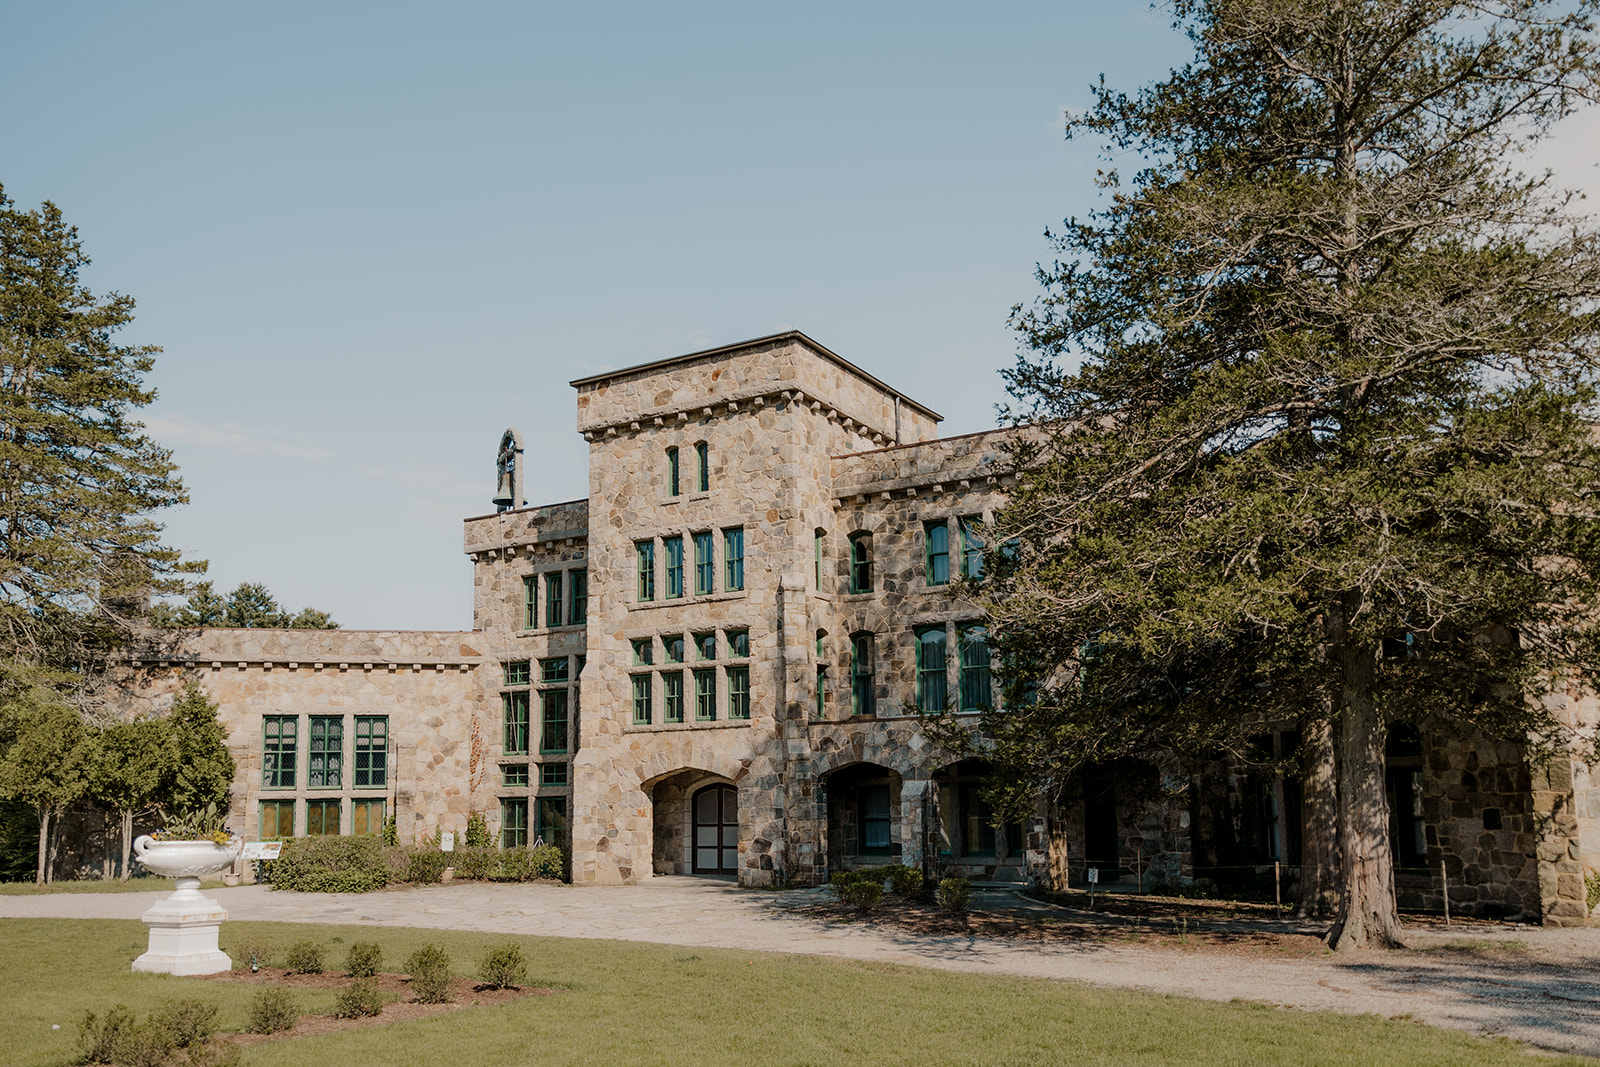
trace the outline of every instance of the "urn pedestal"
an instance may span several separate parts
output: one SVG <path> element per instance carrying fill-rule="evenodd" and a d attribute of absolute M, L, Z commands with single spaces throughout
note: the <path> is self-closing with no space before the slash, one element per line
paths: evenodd
<path fill-rule="evenodd" d="M 228 915 L 219 902 L 199 892 L 201 876 L 223 870 L 232 864 L 242 843 L 236 838 L 228 847 L 209 841 L 156 841 L 143 835 L 134 842 L 135 855 L 151 872 L 177 880 L 176 892 L 152 905 L 141 917 L 150 929 L 147 951 L 132 962 L 133 971 L 194 975 L 215 973 L 231 969 L 231 959 L 220 950 L 218 942 L 220 924 Z"/>

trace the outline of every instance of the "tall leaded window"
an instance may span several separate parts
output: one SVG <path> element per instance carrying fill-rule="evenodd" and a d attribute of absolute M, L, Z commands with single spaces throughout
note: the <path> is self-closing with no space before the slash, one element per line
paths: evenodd
<path fill-rule="evenodd" d="M 949 564 L 949 531 L 947 521 L 941 520 L 936 522 L 929 522 L 924 525 L 925 571 L 926 585 L 945 585 L 950 581 Z"/>
<path fill-rule="evenodd" d="M 638 602 L 647 602 L 655 600 L 655 546 L 653 541 L 641 541 L 635 543 L 636 554 L 637 598 Z"/>
<path fill-rule="evenodd" d="M 541 796 L 535 800 L 535 835 L 547 844 L 567 845 L 569 829 L 567 809 L 567 798 L 563 796 Z"/>
<path fill-rule="evenodd" d="M 749 667 L 730 667 L 725 671 L 728 691 L 728 719 L 733 720 L 750 719 Z"/>
<path fill-rule="evenodd" d="M 263 800 L 260 805 L 259 830 L 258 835 L 261 840 L 280 840 L 295 837 L 295 802 L 291 800 Z"/>
<path fill-rule="evenodd" d="M 312 716 L 309 721 L 308 742 L 308 788 L 338 788 L 342 786 L 343 716 Z"/>
<path fill-rule="evenodd" d="M 850 593 L 863 593 L 872 591 L 872 538 L 870 533 L 863 531 L 850 535 Z"/>
<path fill-rule="evenodd" d="M 263 717 L 264 740 L 263 745 L 263 789 L 293 789 L 296 783 L 298 716 L 272 716 Z"/>
<path fill-rule="evenodd" d="M 653 704 L 652 679 L 650 674 L 635 674 L 631 678 L 633 709 L 633 723 L 637 725 L 650 725 L 653 719 Z"/>
<path fill-rule="evenodd" d="M 871 633 L 862 632 L 851 636 L 851 658 L 852 714 L 856 716 L 871 716 L 875 714 L 875 690 L 873 637 Z"/>
<path fill-rule="evenodd" d="M 503 752 L 507 755 L 527 755 L 529 750 L 529 725 L 530 695 L 527 690 L 502 693 L 503 709 Z"/>
<path fill-rule="evenodd" d="M 565 753 L 568 748 L 568 692 L 565 688 L 541 691 L 541 738 L 540 753 Z"/>
<path fill-rule="evenodd" d="M 696 483 L 698 492 L 708 492 L 710 487 L 709 447 L 707 442 L 700 442 L 695 445 L 697 470 Z"/>
<path fill-rule="evenodd" d="M 814 716 L 819 719 L 825 718 L 828 683 L 828 666 L 826 660 L 826 631 L 819 629 L 816 633 L 816 656 L 817 660 L 815 702 Z"/>
<path fill-rule="evenodd" d="M 888 854 L 891 850 L 891 794 L 889 785 L 873 785 L 861 788 L 858 793 L 860 844 L 860 853 Z"/>
<path fill-rule="evenodd" d="M 523 626 L 527 629 L 537 628 L 539 624 L 539 618 L 537 608 L 537 597 L 538 583 L 537 576 L 530 575 L 523 578 Z"/>
<path fill-rule="evenodd" d="M 336 799 L 312 799 L 307 801 L 307 823 L 306 832 L 308 836 L 336 836 L 340 834 L 341 826 L 341 802 Z"/>
<path fill-rule="evenodd" d="M 586 623 L 588 594 L 586 569 L 580 569 L 570 572 L 569 607 L 569 625 L 578 625 Z"/>
<path fill-rule="evenodd" d="M 386 815 L 386 801 L 380 797 L 352 800 L 352 835 L 376 836 L 382 833 Z"/>
<path fill-rule="evenodd" d="M 675 446 L 666 448 L 667 476 L 667 495 L 671 497 L 679 496 L 681 491 L 680 480 L 680 462 L 679 449 Z"/>
<path fill-rule="evenodd" d="M 562 625 L 563 615 L 562 573 L 557 571 L 545 574 L 545 622 L 547 627 L 558 627 Z"/>
<path fill-rule="evenodd" d="M 716 717 L 716 671 L 712 669 L 700 669 L 693 672 L 694 678 L 697 721 L 714 721 Z"/>
<path fill-rule="evenodd" d="M 714 574 L 713 537 L 710 531 L 693 533 L 695 577 L 694 591 L 696 595 L 706 595 L 714 591 Z"/>
<path fill-rule="evenodd" d="M 506 848 L 524 847 L 528 842 L 528 797 L 505 797 L 501 799 L 501 847 Z"/>
<path fill-rule="evenodd" d="M 917 689 L 918 709 L 924 712 L 941 712 L 945 710 L 947 697 L 946 662 L 946 633 L 943 624 L 935 627 L 918 628 L 915 632 L 917 651 Z"/>
<path fill-rule="evenodd" d="M 724 591 L 739 591 L 744 589 L 744 531 L 741 526 L 723 529 L 724 557 Z"/>
<path fill-rule="evenodd" d="M 983 559 L 984 543 L 978 529 L 981 519 L 976 516 L 960 518 L 959 525 L 962 576 L 971 579 L 980 579 L 983 575 Z"/>
<path fill-rule="evenodd" d="M 663 539 L 665 559 L 665 580 L 666 586 L 665 595 L 667 599 L 681 598 L 684 594 L 684 561 L 683 540 L 681 536 L 674 536 Z"/>
<path fill-rule="evenodd" d="M 992 703 L 989 649 L 987 643 L 987 630 L 982 624 L 968 624 L 960 628 L 960 707 L 964 712 L 988 708 Z"/>
<path fill-rule="evenodd" d="M 685 719 L 685 699 L 684 676 L 682 671 L 669 671 L 662 674 L 664 702 L 664 720 L 668 723 L 683 723 Z"/>

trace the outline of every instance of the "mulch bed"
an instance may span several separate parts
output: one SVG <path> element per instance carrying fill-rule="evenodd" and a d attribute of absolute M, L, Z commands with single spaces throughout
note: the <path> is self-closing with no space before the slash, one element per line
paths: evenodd
<path fill-rule="evenodd" d="M 540 987 L 493 989 L 462 978 L 451 979 L 451 1001 L 437 1004 L 421 1003 L 411 999 L 408 976 L 381 972 L 373 977 L 382 994 L 401 998 L 385 1004 L 377 1016 L 349 1019 L 325 1015 L 302 1014 L 293 1029 L 270 1034 L 222 1034 L 217 1037 L 239 1046 L 248 1046 L 271 1041 L 329 1033 L 412 1020 L 475 1007 L 491 1007 L 528 997 L 554 995 L 558 990 Z M 259 972 L 233 971 L 204 976 L 213 981 L 257 985 L 278 985 L 293 989 L 338 990 L 349 980 L 345 973 L 301 974 L 277 968 L 262 967 Z"/>

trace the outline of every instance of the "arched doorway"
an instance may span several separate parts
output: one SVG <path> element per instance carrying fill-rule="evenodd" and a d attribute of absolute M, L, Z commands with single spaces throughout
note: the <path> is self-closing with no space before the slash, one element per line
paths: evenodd
<path fill-rule="evenodd" d="M 899 862 L 904 853 L 901 820 L 901 776 L 890 768 L 868 763 L 856 763 L 832 772 L 824 780 L 827 803 L 827 855 L 829 868 L 834 871 Z"/>
<path fill-rule="evenodd" d="M 737 790 L 731 785 L 715 784 L 695 792 L 693 803 L 693 872 L 699 874 L 737 874 L 739 865 L 738 849 L 739 829 Z"/>

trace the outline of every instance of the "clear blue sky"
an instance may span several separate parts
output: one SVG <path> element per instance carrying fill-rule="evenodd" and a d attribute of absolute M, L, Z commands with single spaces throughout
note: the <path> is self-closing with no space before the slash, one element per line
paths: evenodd
<path fill-rule="evenodd" d="M 62 3 L 9 6 L 0 38 L 0 184 L 21 207 L 52 199 L 79 228 L 93 261 L 89 284 L 136 297 L 139 318 L 121 339 L 164 346 L 151 381 L 162 394 L 145 418 L 153 435 L 176 451 L 193 503 L 166 516 L 170 542 L 210 565 L 219 589 L 260 580 L 290 607 L 320 606 L 349 628 L 469 628 L 471 571 L 460 551 L 461 518 L 490 510 L 495 445 L 507 425 L 524 433 L 533 502 L 568 500 L 587 493 L 585 445 L 576 433 L 571 378 L 794 326 L 946 415 L 945 435 L 990 427 L 1016 344 L 1005 323 L 1011 305 L 1034 298 L 1033 266 L 1050 255 L 1042 230 L 1095 207 L 1093 150 L 1062 142 L 1062 108 L 1083 107 L 1095 77 L 1131 90 L 1184 60 L 1187 42 L 1144 3 L 682 5 Z M 1565 137 L 1568 159 L 1593 164 L 1598 126 Z"/>

